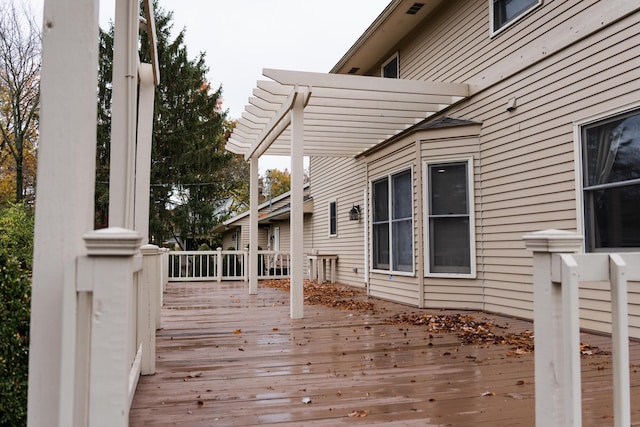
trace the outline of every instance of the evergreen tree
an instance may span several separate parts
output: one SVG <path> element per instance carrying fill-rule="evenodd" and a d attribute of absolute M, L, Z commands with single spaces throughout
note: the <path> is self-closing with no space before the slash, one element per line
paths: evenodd
<path fill-rule="evenodd" d="M 190 59 L 184 42 L 185 28 L 172 38 L 172 13 L 162 10 L 155 0 L 153 4 L 156 21 L 157 44 L 161 83 L 156 89 L 152 146 L 150 222 L 150 242 L 159 244 L 172 237 L 198 242 L 209 241 L 210 230 L 221 220 L 214 213 L 232 194 L 242 176 L 232 170 L 237 167 L 234 155 L 224 150 L 225 134 L 231 125 L 225 121 L 226 113 L 220 107 L 222 88 L 213 89 L 206 77 L 209 70 L 205 63 L 205 53 L 199 53 L 195 59 Z M 98 183 L 107 181 L 99 175 L 107 170 L 110 118 L 111 52 L 113 44 L 113 28 L 108 32 L 101 32 L 101 56 L 99 102 L 100 111 L 98 137 Z M 147 35 L 143 32 L 141 36 L 141 62 L 151 62 Z M 109 210 L 104 195 L 108 190 L 97 190 L 96 205 L 102 213 Z M 96 219 L 103 221 L 107 216 L 99 212 Z"/>

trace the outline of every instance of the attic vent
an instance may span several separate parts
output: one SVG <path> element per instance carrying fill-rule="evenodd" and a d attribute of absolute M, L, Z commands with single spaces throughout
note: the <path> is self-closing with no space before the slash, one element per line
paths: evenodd
<path fill-rule="evenodd" d="M 406 13 L 411 15 L 415 15 L 424 5 L 424 3 L 414 3 L 407 11 Z"/>
<path fill-rule="evenodd" d="M 355 67 L 351 68 L 348 72 L 348 74 L 354 74 L 358 72 L 359 70 L 359 68 L 358 67 Z"/>

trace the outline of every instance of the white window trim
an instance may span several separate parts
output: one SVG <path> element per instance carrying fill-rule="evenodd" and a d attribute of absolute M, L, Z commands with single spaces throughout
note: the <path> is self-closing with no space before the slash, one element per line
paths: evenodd
<path fill-rule="evenodd" d="M 586 212 L 584 207 L 583 188 L 584 177 L 582 151 L 582 127 L 619 115 L 640 109 L 640 102 L 635 102 L 612 109 L 574 121 L 573 126 L 574 153 L 575 177 L 576 222 L 576 232 L 583 237 L 581 251 L 586 252 Z M 631 249 L 633 252 L 637 249 Z"/>
<path fill-rule="evenodd" d="M 461 158 L 429 160 L 423 161 L 423 221 L 424 275 L 426 277 L 453 278 L 468 278 L 475 279 L 477 275 L 476 243 L 475 238 L 476 232 L 475 227 L 475 208 L 474 185 L 474 161 L 472 157 Z M 434 273 L 430 272 L 429 218 L 429 207 L 428 166 L 434 164 L 449 164 L 452 163 L 467 163 L 467 190 L 469 214 L 470 273 Z"/>
<path fill-rule="evenodd" d="M 399 52 L 396 52 L 384 62 L 383 63 L 380 68 L 381 72 L 380 76 L 384 78 L 384 68 L 395 59 L 397 60 L 396 65 L 396 73 L 398 77 L 397 77 L 399 80 L 400 76 L 400 67 Z"/>
<path fill-rule="evenodd" d="M 494 8 L 493 6 L 494 0 L 489 0 L 489 23 L 490 37 L 494 37 L 513 25 L 517 22 L 522 19 L 529 14 L 534 10 L 539 7 L 543 4 L 543 0 L 538 0 L 536 4 L 532 5 L 529 9 L 527 9 L 514 19 L 501 27 L 497 29 L 494 29 Z"/>
<path fill-rule="evenodd" d="M 370 218 L 372 230 L 369 234 L 370 238 L 371 252 L 370 257 L 371 273 L 381 274 L 391 276 L 396 276 L 415 277 L 415 235 L 416 231 L 415 214 L 415 198 L 414 167 L 412 166 L 399 168 L 385 174 L 382 174 L 369 180 L 369 190 L 371 206 L 370 213 Z M 412 271 L 397 271 L 392 269 L 393 265 L 393 254 L 390 248 L 390 257 L 389 264 L 390 268 L 387 270 L 374 268 L 373 257 L 373 214 L 374 210 L 373 205 L 373 183 L 378 180 L 388 178 L 388 184 L 391 185 L 391 176 L 410 170 L 411 177 L 412 196 L 411 201 L 412 223 L 412 252 L 413 256 Z M 389 243 L 390 245 L 393 237 L 392 228 L 389 231 Z M 389 207 L 389 221 L 391 224 L 391 212 L 392 206 L 390 202 Z"/>
<path fill-rule="evenodd" d="M 338 235 L 338 210 L 337 201 L 336 199 L 332 199 L 327 202 L 327 233 L 328 237 L 337 237 Z M 331 232 L 331 204 L 335 202 L 336 210 L 336 219 L 335 217 L 336 225 L 336 231 L 333 235 Z"/>

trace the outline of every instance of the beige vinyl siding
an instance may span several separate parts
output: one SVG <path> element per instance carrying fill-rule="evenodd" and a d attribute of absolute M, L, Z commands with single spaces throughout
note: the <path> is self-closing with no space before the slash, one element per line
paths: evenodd
<path fill-rule="evenodd" d="M 364 191 L 366 187 L 365 161 L 350 158 L 334 157 L 310 157 L 311 193 L 314 200 L 314 210 L 310 232 L 311 236 L 308 251 L 316 250 L 320 253 L 333 254 L 340 254 L 337 263 L 337 281 L 357 286 L 364 286 Z M 328 205 L 330 201 L 336 201 L 337 227 L 337 236 L 329 237 L 329 230 Z M 361 218 L 358 222 L 349 220 L 349 212 L 353 205 L 359 205 L 361 209 Z"/>
<path fill-rule="evenodd" d="M 222 248 L 225 250 L 231 247 L 235 248 L 236 246 L 236 242 L 234 238 L 235 234 L 235 228 L 225 232 L 223 235 L 222 242 Z M 211 249 L 215 249 L 217 248 L 213 248 Z"/>
<path fill-rule="evenodd" d="M 374 271 L 370 272 L 370 294 L 376 297 L 393 300 L 418 307 L 421 303 L 420 287 L 418 275 L 423 273 L 418 268 L 418 262 L 422 265 L 422 255 L 418 253 L 418 244 L 417 239 L 423 237 L 417 235 L 416 230 L 418 220 L 416 212 L 420 197 L 417 191 L 417 177 L 416 168 L 421 167 L 416 161 L 416 153 L 415 142 L 403 140 L 397 144 L 379 151 L 367 157 L 368 184 L 372 181 L 408 169 L 412 169 L 413 191 L 413 238 L 414 274 L 383 273 Z M 371 233 L 368 244 L 370 254 L 372 254 Z M 368 211 L 372 213 L 371 196 L 369 196 L 369 204 Z M 370 231 L 371 217 L 368 224 Z"/>
<path fill-rule="evenodd" d="M 424 277 L 424 307 L 432 308 L 483 309 L 483 291 L 482 287 L 483 267 L 480 256 L 482 251 L 481 218 L 479 167 L 478 158 L 480 125 L 473 125 L 449 129 L 424 131 L 417 134 L 415 138 L 420 138 L 420 155 L 422 162 L 439 162 L 458 161 L 473 158 L 473 169 L 468 172 L 473 174 L 475 222 L 474 229 L 476 245 L 475 249 L 476 257 L 472 262 L 476 262 L 476 278 L 458 278 Z M 419 199 L 424 209 L 426 209 L 426 200 L 421 197 Z M 423 189 L 423 195 L 428 197 L 425 189 Z M 423 226 L 427 230 L 428 225 L 426 222 Z M 417 221 L 423 221 L 423 218 L 416 218 Z"/>
<path fill-rule="evenodd" d="M 552 228 L 583 232 L 577 204 L 576 173 L 582 166 L 575 163 L 574 122 L 637 102 L 640 98 L 640 49 L 639 4 L 621 1 L 546 2 L 509 28 L 492 38 L 489 34 L 489 2 L 485 0 L 447 2 L 406 40 L 390 49 L 399 52 L 401 78 L 470 84 L 472 96 L 447 111 L 447 115 L 483 123 L 476 169 L 476 204 L 478 279 L 467 282 L 425 278 L 425 305 L 436 307 L 451 307 L 467 298 L 470 305 L 484 300 L 483 309 L 523 317 L 532 318 L 531 254 L 524 249 L 522 236 L 529 232 Z M 600 301 L 586 284 L 581 296 L 583 327 L 605 331 L 609 329 L 607 296 Z M 423 159 L 465 153 L 465 147 L 422 144 L 432 152 L 421 154 Z M 637 286 L 631 289 L 629 297 L 633 328 L 638 331 L 640 294 Z M 513 112 L 506 112 L 507 101 L 515 96 L 518 108 Z M 482 299 L 478 300 L 474 285 L 480 285 Z M 390 157 L 387 170 L 397 166 Z M 389 52 L 380 56 L 382 61 L 388 57 Z M 374 74 L 379 64 L 371 69 Z M 403 150 L 399 142 L 396 149 Z"/>
<path fill-rule="evenodd" d="M 415 276 L 372 273 L 370 279 L 371 295 L 417 306 L 423 296 L 427 308 L 481 308 L 487 311 L 528 318 L 533 318 L 532 254 L 524 248 L 523 234 L 546 229 L 558 229 L 583 232 L 581 224 L 580 190 L 575 184 L 582 165 L 576 163 L 575 123 L 631 105 L 640 105 L 640 3 L 620 0 L 565 2 L 547 1 L 494 37 L 489 36 L 489 0 L 453 1 L 443 2 L 438 10 L 404 40 L 386 52 L 380 52 L 380 62 L 369 70 L 371 75 L 379 75 L 381 62 L 399 51 L 400 77 L 407 79 L 465 83 L 470 84 L 471 96 L 444 112 L 448 116 L 482 123 L 479 139 L 438 140 L 438 131 L 421 131 L 367 156 L 366 161 L 349 159 L 313 158 L 311 172 L 315 205 L 312 248 L 330 249 L 332 244 L 339 256 L 339 279 L 350 284 L 361 284 L 361 277 L 352 277 L 342 259 L 362 259 L 362 234 L 355 234 L 342 243 L 346 211 L 344 194 L 362 195 L 362 190 L 374 179 L 412 166 L 414 182 L 414 227 L 421 231 L 418 209 L 424 202 L 416 178 L 423 161 L 460 159 L 474 155 L 477 279 L 423 278 L 424 294 L 420 295 L 423 258 L 418 249 L 419 230 L 414 235 Z M 582 283 L 580 293 L 582 326 L 597 331 L 610 332 L 610 294 L 607 283 Z M 629 285 L 630 334 L 640 338 L 640 283 Z M 327 237 L 327 200 L 336 198 L 338 205 L 338 238 L 333 241 Z M 508 113 L 506 106 L 510 98 L 516 98 L 517 110 Z M 420 140 L 419 155 L 413 143 Z"/>
<path fill-rule="evenodd" d="M 640 57 L 638 17 L 633 15 L 600 32 L 597 39 L 585 39 L 525 70 L 520 74 L 493 86 L 458 106 L 449 115 L 482 122 L 480 165 L 482 205 L 484 292 L 485 310 L 532 318 L 531 254 L 523 248 L 522 234 L 550 228 L 581 231 L 576 213 L 576 171 L 582 166 L 574 163 L 576 146 L 573 123 L 598 113 L 602 113 L 637 101 L 640 96 L 640 81 L 637 66 Z M 601 314 L 609 311 L 608 298 L 599 300 L 582 296 L 582 327 L 600 331 L 609 331 L 611 320 Z M 506 111 L 506 99 L 517 96 L 517 110 L 512 113 Z M 638 306 L 631 303 L 629 312 L 638 312 Z M 631 301 L 636 299 L 637 288 L 630 293 Z M 632 317 L 632 322 L 638 323 L 640 318 Z"/>

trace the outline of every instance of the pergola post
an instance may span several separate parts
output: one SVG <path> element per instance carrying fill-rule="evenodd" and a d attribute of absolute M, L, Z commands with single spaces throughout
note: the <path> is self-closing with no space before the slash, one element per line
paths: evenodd
<path fill-rule="evenodd" d="M 258 203 L 258 194 L 259 190 L 258 185 L 258 156 L 250 158 L 250 213 L 249 236 L 249 293 L 252 295 L 257 294 L 258 284 Z"/>
<path fill-rule="evenodd" d="M 137 146 L 135 184 L 136 189 L 135 194 L 135 219 L 134 229 L 140 233 L 143 237 L 142 243 L 145 244 L 149 242 L 149 214 L 150 196 L 149 198 L 151 162 L 153 119 L 154 100 L 155 90 L 153 71 L 153 67 L 151 64 L 141 63 L 139 71 L 140 82 L 139 99 L 139 106 L 137 134 Z"/>
<path fill-rule="evenodd" d="M 44 4 L 44 22 L 42 36 L 41 102 L 40 135 L 38 153 L 37 203 L 36 208 L 30 332 L 28 405 L 28 423 L 29 427 L 61 425 L 61 411 L 66 413 L 73 402 L 73 394 L 62 392 L 67 379 L 61 378 L 63 345 L 63 294 L 75 291 L 75 276 L 76 258 L 87 254 L 82 235 L 93 229 L 97 106 L 96 96 L 98 61 L 98 1 L 46 0 Z"/>
<path fill-rule="evenodd" d="M 290 252 L 291 256 L 289 268 L 290 272 L 290 318 L 299 319 L 303 317 L 303 282 L 304 278 L 303 269 L 304 234 L 303 223 L 303 210 L 304 164 L 303 160 L 304 150 L 304 112 L 305 94 L 308 89 L 295 88 L 297 95 L 292 106 L 291 129 L 291 196 L 290 229 L 291 234 L 290 243 Z"/>
<path fill-rule="evenodd" d="M 112 120 L 110 154 L 109 203 L 109 226 L 134 229 L 134 211 L 136 132 L 137 100 L 139 3 L 133 0 L 116 0 L 115 17 L 113 76 Z"/>

